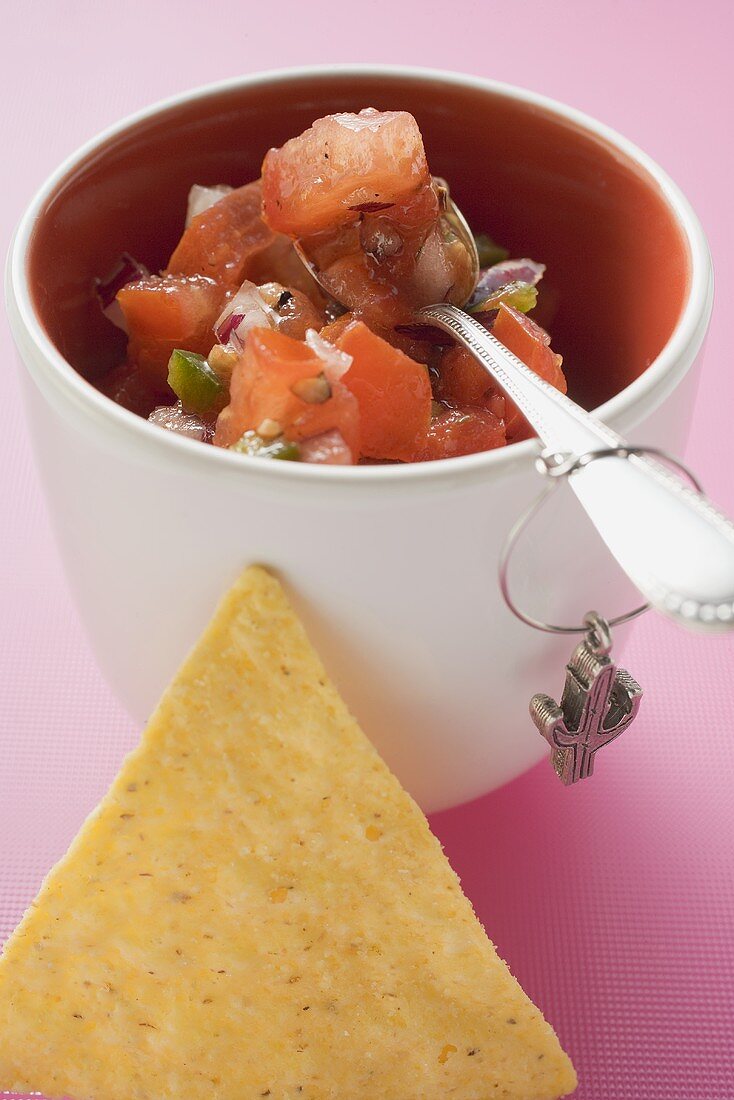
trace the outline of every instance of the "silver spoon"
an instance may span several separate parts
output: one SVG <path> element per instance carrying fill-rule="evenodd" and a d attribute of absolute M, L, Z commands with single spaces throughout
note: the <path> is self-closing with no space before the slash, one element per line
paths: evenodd
<path fill-rule="evenodd" d="M 665 466 L 638 453 L 615 432 L 540 378 L 471 316 L 457 306 L 443 302 L 418 309 L 416 317 L 447 332 L 471 352 L 526 417 L 545 447 L 543 455 L 548 473 L 567 473 L 570 485 L 608 547 L 636 587 L 653 607 L 685 626 L 712 633 L 734 629 L 734 524 L 705 496 Z M 448 199 L 452 221 L 477 257 L 470 229 L 458 208 Z M 299 254 L 319 284 L 319 274 L 300 249 Z"/>

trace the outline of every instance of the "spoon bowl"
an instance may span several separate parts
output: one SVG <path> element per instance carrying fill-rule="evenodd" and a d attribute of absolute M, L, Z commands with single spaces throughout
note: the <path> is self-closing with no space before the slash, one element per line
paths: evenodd
<path fill-rule="evenodd" d="M 462 253 L 456 266 L 458 270 L 464 268 L 463 277 L 450 287 L 445 300 L 460 307 L 469 301 L 480 273 L 480 262 L 476 243 L 468 222 L 458 205 L 453 201 L 447 181 L 439 177 L 433 177 L 433 183 L 439 203 L 441 227 L 445 250 L 458 249 Z M 317 265 L 308 254 L 306 242 L 296 238 L 293 243 L 297 255 L 328 300 L 335 302 L 344 309 L 349 309 L 346 304 L 335 299 L 333 288 L 324 279 Z"/>

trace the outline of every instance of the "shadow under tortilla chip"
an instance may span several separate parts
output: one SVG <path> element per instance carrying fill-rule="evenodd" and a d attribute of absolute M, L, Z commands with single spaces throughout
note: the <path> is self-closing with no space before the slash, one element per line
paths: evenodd
<path fill-rule="evenodd" d="M 0 960 L 0 1089 L 33 1090 L 83 1100 L 247 1100 L 251 1097 L 351 1100 L 487 1099 L 550 1100 L 571 1092 L 576 1077 L 552 1030 L 518 986 L 486 937 L 424 817 L 367 741 L 329 681 L 275 578 L 252 567 L 226 595 L 206 632 L 169 689 L 110 791 L 49 877 Z"/>

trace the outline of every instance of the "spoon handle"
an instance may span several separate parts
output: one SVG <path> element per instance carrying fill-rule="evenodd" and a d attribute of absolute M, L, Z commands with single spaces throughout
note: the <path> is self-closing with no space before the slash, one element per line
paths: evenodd
<path fill-rule="evenodd" d="M 655 608 L 688 627 L 711 632 L 734 629 L 734 525 L 707 498 L 666 467 L 641 455 L 609 455 L 579 467 L 569 476 L 569 483 L 608 547 L 636 587 Z M 422 308 L 420 318 L 450 333 L 469 350 L 523 413 L 549 452 L 566 457 L 625 446 L 625 440 L 540 378 L 471 316 L 451 305 L 439 304 Z"/>

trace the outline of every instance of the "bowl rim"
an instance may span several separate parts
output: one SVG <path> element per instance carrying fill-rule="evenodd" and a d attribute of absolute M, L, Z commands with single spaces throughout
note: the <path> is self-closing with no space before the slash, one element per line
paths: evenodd
<path fill-rule="evenodd" d="M 585 113 L 539 93 L 488 78 L 427 67 L 356 63 L 300 66 L 253 73 L 203 85 L 159 100 L 106 127 L 64 159 L 42 184 L 20 218 L 7 258 L 6 297 L 13 336 L 24 352 L 23 361 L 38 383 L 50 383 L 98 425 L 105 421 L 144 450 L 168 451 L 178 464 L 203 472 L 206 468 L 235 471 L 278 485 L 348 484 L 352 489 L 370 486 L 424 488 L 472 483 L 528 464 L 537 452 L 538 440 L 531 439 L 489 451 L 430 462 L 371 466 L 334 466 L 303 463 L 267 463 L 166 432 L 102 394 L 65 359 L 48 336 L 35 309 L 28 280 L 27 261 L 35 226 L 49 198 L 81 162 L 113 139 L 153 117 L 189 103 L 240 89 L 312 78 L 325 79 L 375 75 L 459 85 L 518 101 L 530 108 L 542 110 L 596 138 L 642 169 L 657 187 L 677 222 L 689 252 L 689 283 L 683 310 L 666 344 L 642 374 L 592 412 L 604 421 L 631 413 L 639 405 L 656 408 L 678 384 L 693 363 L 706 334 L 713 301 L 713 272 L 708 244 L 699 220 L 683 192 L 657 163 L 627 138 Z"/>

